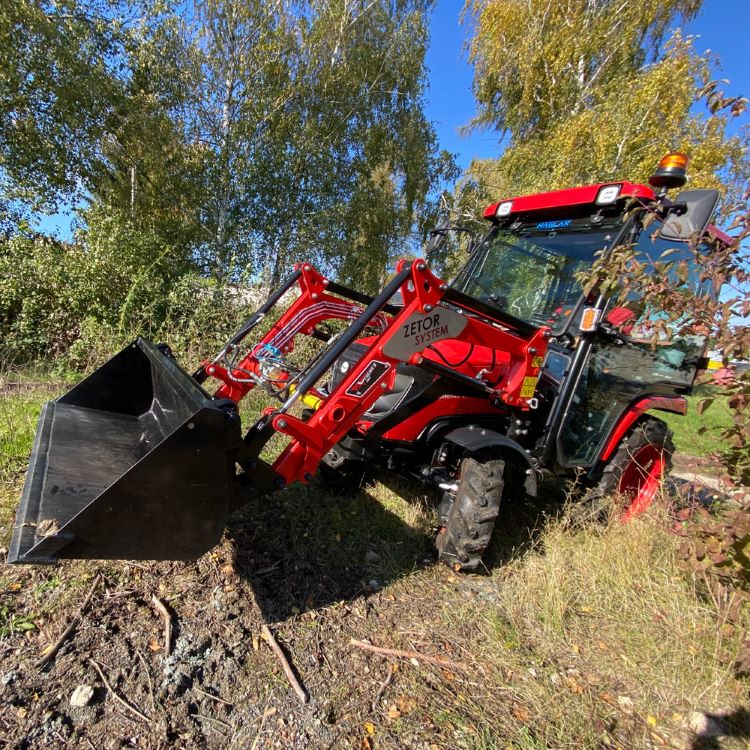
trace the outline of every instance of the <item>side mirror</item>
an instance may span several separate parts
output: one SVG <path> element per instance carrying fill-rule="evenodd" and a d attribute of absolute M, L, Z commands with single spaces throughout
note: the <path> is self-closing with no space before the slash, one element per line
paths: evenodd
<path fill-rule="evenodd" d="M 670 213 L 665 220 L 659 234 L 664 240 L 686 242 L 693 237 L 701 234 L 706 228 L 718 204 L 719 194 L 718 190 L 702 189 L 684 191 L 678 195 L 675 202 L 684 206 L 684 210 L 680 213 Z"/>
<path fill-rule="evenodd" d="M 434 229 L 430 231 L 428 240 L 425 244 L 424 249 L 425 257 L 429 259 L 431 255 L 438 251 L 445 242 L 448 231 L 450 231 L 449 223 L 445 222 L 440 224 Z"/>

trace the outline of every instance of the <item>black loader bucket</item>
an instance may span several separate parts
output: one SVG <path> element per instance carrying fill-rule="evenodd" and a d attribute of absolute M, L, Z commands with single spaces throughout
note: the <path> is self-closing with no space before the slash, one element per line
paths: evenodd
<path fill-rule="evenodd" d="M 65 395 L 45 405 L 40 418 L 7 561 L 17 563 L 48 563 L 60 558 L 193 560 L 219 542 L 227 518 L 234 452 L 241 439 L 239 415 L 210 398 L 178 364 L 146 340 L 138 339 Z"/>

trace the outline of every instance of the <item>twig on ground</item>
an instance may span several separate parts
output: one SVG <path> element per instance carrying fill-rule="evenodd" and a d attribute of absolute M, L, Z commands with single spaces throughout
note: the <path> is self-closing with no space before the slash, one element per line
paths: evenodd
<path fill-rule="evenodd" d="M 414 659 L 438 665 L 450 669 L 466 671 L 470 669 L 469 665 L 463 662 L 458 662 L 449 660 L 442 657 L 425 655 L 415 651 L 409 651 L 375 646 L 367 642 L 351 639 L 350 643 L 355 647 L 381 655 L 407 659 Z"/>
<path fill-rule="evenodd" d="M 268 627 L 264 624 L 261 631 L 263 637 L 279 660 L 281 664 L 286 677 L 301 702 L 304 704 L 308 702 L 309 696 L 298 680 L 288 660 Z"/>
<path fill-rule="evenodd" d="M 378 690 L 372 703 L 372 709 L 374 712 L 377 708 L 385 690 L 390 684 L 392 680 L 394 672 L 394 665 L 390 663 L 388 673 L 385 680 L 381 683 Z"/>
<path fill-rule="evenodd" d="M 253 575 L 258 576 L 266 574 L 272 571 L 276 568 L 281 564 L 282 560 L 280 559 L 275 563 L 270 566 L 260 569 L 256 571 L 253 571 Z"/>
<path fill-rule="evenodd" d="M 215 718 L 199 714 L 193 714 L 192 718 L 199 721 L 218 725 L 231 732 L 232 727 L 226 722 L 222 720 Z"/>
<path fill-rule="evenodd" d="M 105 687 L 112 697 L 125 708 L 139 718 L 149 724 L 152 723 L 150 719 L 138 709 L 130 704 L 123 698 L 116 693 L 110 684 L 101 667 L 93 658 L 89 658 L 88 660 L 98 673 Z"/>
<path fill-rule="evenodd" d="M 168 657 L 171 652 L 172 630 L 172 620 L 170 612 L 162 602 L 154 594 L 152 597 L 152 603 L 153 605 L 161 615 L 164 621 L 164 638 L 165 642 L 164 647 L 165 656 Z"/>
<path fill-rule="evenodd" d="M 215 695 L 209 693 L 197 687 L 194 687 L 194 690 L 200 694 L 212 700 L 230 707 L 234 707 L 234 704 L 222 698 Z"/>
<path fill-rule="evenodd" d="M 148 666 L 144 657 L 140 650 L 136 650 L 136 653 L 142 665 L 145 672 L 149 690 L 150 698 L 151 698 L 152 710 L 155 711 L 156 709 L 156 703 L 153 690 L 153 686 Z"/>
<path fill-rule="evenodd" d="M 71 620 L 67 627 L 54 644 L 47 647 L 40 658 L 36 661 L 35 665 L 41 668 L 54 658 L 64 643 L 74 631 L 90 603 L 96 590 L 102 579 L 100 572 L 95 578 L 91 587 L 81 607 Z"/>
<path fill-rule="evenodd" d="M 265 724 L 267 719 L 276 713 L 277 709 L 274 707 L 268 708 L 268 704 L 270 700 L 270 694 L 269 692 L 263 711 L 259 728 L 250 750 L 256 750 Z"/>

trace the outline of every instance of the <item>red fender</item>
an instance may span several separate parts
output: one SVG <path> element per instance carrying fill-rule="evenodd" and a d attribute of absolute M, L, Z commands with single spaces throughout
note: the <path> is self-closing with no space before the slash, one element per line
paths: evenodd
<path fill-rule="evenodd" d="M 681 396 L 675 397 L 651 396 L 642 399 L 631 406 L 625 413 L 617 424 L 610 436 L 599 458 L 602 462 L 608 460 L 615 451 L 621 440 L 638 418 L 644 413 L 652 409 L 656 409 L 684 415 L 687 413 L 687 399 Z"/>

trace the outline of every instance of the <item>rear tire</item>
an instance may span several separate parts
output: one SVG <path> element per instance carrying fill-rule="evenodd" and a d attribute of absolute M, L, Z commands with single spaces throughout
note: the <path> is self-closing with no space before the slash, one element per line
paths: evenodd
<path fill-rule="evenodd" d="M 499 511 L 504 486 L 505 461 L 497 459 L 480 461 L 472 456 L 462 459 L 459 469 L 460 477 L 455 499 L 448 514 L 446 525 L 440 530 L 436 542 L 439 559 L 457 569 L 474 570 L 480 565 L 482 555 L 489 544 Z"/>
<path fill-rule="evenodd" d="M 586 494 L 581 502 L 583 512 L 590 518 L 604 518 L 611 507 L 611 498 L 619 498 L 625 502 L 619 509 L 619 517 L 622 522 L 626 522 L 646 511 L 652 504 L 660 492 L 663 480 L 670 472 L 675 448 L 672 439 L 673 433 L 663 421 L 651 416 L 639 421 L 633 429 L 621 442 L 604 469 L 600 479 Z"/>

